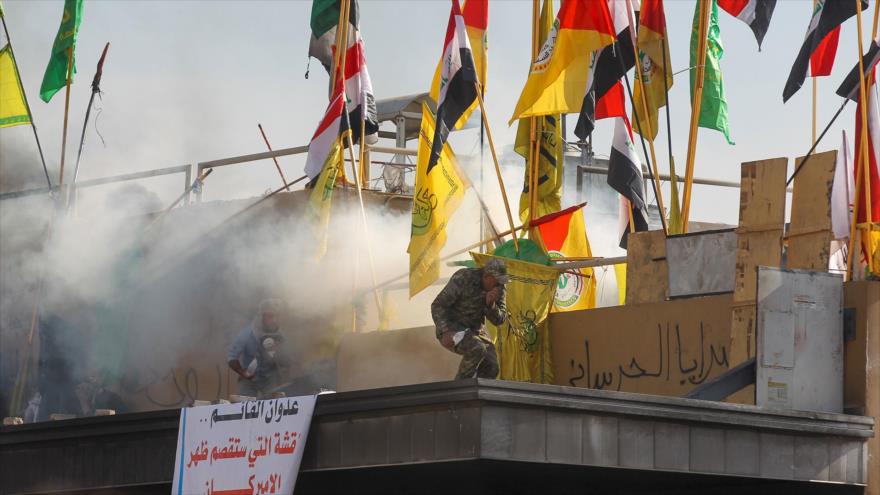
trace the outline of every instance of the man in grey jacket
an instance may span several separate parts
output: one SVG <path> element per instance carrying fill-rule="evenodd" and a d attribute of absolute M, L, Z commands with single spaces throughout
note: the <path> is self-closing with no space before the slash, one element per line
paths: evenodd
<path fill-rule="evenodd" d="M 269 395 L 271 391 L 281 384 L 280 367 L 286 365 L 282 356 L 278 354 L 282 337 L 280 333 L 280 327 L 283 310 L 283 302 L 277 299 L 266 299 L 259 304 L 259 312 L 250 325 L 244 328 L 233 342 L 228 354 L 228 366 L 239 375 L 238 388 L 240 395 L 261 398 Z"/>

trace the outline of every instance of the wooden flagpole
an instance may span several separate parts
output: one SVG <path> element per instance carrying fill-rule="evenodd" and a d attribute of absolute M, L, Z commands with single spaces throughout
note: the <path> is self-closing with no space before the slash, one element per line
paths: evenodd
<path fill-rule="evenodd" d="M 538 117 L 532 116 L 529 120 L 530 129 L 529 154 L 527 165 L 527 172 L 529 192 L 528 193 L 528 204 L 529 212 L 527 222 L 530 223 L 532 219 L 536 218 L 535 211 L 537 203 L 537 193 L 538 183 L 541 140 L 537 137 L 538 129 Z M 540 27 L 540 4 L 539 0 L 533 0 L 532 33 L 532 62 L 536 59 L 539 51 Z"/>
<path fill-rule="evenodd" d="M 657 202 L 660 215 L 663 220 L 662 225 L 664 230 L 664 234 L 669 234 L 665 218 L 666 212 L 664 204 L 659 176 L 659 172 L 654 143 L 652 138 L 645 139 L 642 130 L 640 121 L 644 120 L 647 127 L 645 130 L 649 136 L 654 135 L 654 129 L 653 129 L 648 115 L 647 94 L 641 76 L 641 66 L 639 56 L 635 21 L 631 1 L 627 0 L 626 2 L 634 55 L 634 75 L 642 85 L 641 97 L 640 100 L 642 112 L 640 119 L 636 111 L 636 122 L 637 128 L 641 137 L 648 142 L 649 149 Z M 635 108 L 636 101 L 631 102 Z"/>
<path fill-rule="evenodd" d="M 708 27 L 710 11 L 710 0 L 698 0 L 700 10 L 698 34 L 699 39 L 696 69 L 694 93 L 692 101 L 692 107 L 685 176 L 685 180 L 682 204 L 682 232 L 687 233 L 688 226 L 694 171 L 694 163 L 695 159 L 700 115 L 705 72 L 705 63 L 707 44 Z"/>
<path fill-rule="evenodd" d="M 855 248 L 855 234 L 857 226 L 861 190 L 864 180 L 865 198 L 865 215 L 869 228 L 868 233 L 870 234 L 871 215 L 870 178 L 870 164 L 867 146 L 868 139 L 867 118 L 867 90 L 864 72 L 861 8 L 861 0 L 855 0 L 857 7 L 857 24 L 859 72 L 859 107 L 861 124 L 860 143 L 860 153 L 856 161 L 856 172 L 855 199 L 851 224 L 847 263 L 847 272 L 849 279 L 853 280 L 856 253 Z M 868 262 L 869 270 L 873 272 L 873 262 L 870 250 L 870 238 L 862 240 L 869 244 L 869 251 L 866 255 Z"/>
<path fill-rule="evenodd" d="M 286 186 L 287 182 L 276 156 L 275 158 L 273 155 L 273 160 L 277 170 L 281 178 L 283 184 Z M 272 148 L 264 131 L 260 123 L 258 123 L 258 127 L 260 131 L 266 145 L 269 151 L 272 151 Z M 289 187 L 285 187 L 288 192 L 290 191 Z"/>
<path fill-rule="evenodd" d="M 340 11 L 336 30 L 335 43 L 336 51 L 334 54 L 333 62 L 330 73 L 330 91 L 329 96 L 331 99 L 335 91 L 336 78 L 336 74 L 340 65 L 340 57 L 346 52 L 345 47 L 341 49 L 342 32 L 345 26 L 344 23 L 347 23 L 347 18 L 346 14 L 348 1 L 340 1 Z M 343 73 L 343 83 L 344 81 L 344 71 Z"/>
<path fill-rule="evenodd" d="M 491 155 L 494 163 L 495 169 L 507 215 L 511 232 L 515 232 L 515 228 L 507 195 L 501 172 L 499 163 L 486 112 L 479 81 L 475 81 L 475 85 L 476 93 L 483 118 L 482 121 L 488 140 Z M 515 250 L 518 253 L 519 246 L 517 237 L 514 233 L 513 238 Z"/>
<path fill-rule="evenodd" d="M 814 75 L 812 75 L 812 128 L 811 141 L 814 145 L 817 139 L 817 77 Z M 813 6 L 814 12 L 818 0 L 813 0 Z M 812 72 L 812 67 L 810 69 Z"/>
<path fill-rule="evenodd" d="M 65 153 L 66 149 L 68 122 L 69 113 L 70 93 L 73 62 L 73 46 L 68 48 L 68 61 L 66 79 L 65 106 L 64 114 L 62 143 L 60 163 L 59 180 L 59 186 L 63 186 L 64 177 Z"/>
<path fill-rule="evenodd" d="M 364 241 L 366 245 L 367 252 L 373 286 L 373 292 L 378 313 L 381 319 L 382 307 L 377 287 L 377 282 L 368 226 L 363 198 L 359 170 L 358 172 L 359 162 L 355 160 L 354 147 L 349 123 L 349 129 L 346 133 L 346 145 L 347 146 L 355 181 L 364 232 Z M 344 69 L 346 61 L 347 43 L 350 25 L 349 20 L 349 10 L 350 2 L 343 0 L 341 8 L 344 25 L 342 28 L 342 39 L 345 46 L 339 49 L 341 55 L 339 59 L 339 63 L 341 78 L 343 101 L 347 101 L 345 95 Z M 348 114 L 347 105 L 344 105 L 343 111 L 344 113 L 343 118 L 348 120 Z"/>

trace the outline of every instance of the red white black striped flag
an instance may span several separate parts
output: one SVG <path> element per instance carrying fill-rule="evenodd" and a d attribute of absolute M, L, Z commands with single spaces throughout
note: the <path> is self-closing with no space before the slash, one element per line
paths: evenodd
<path fill-rule="evenodd" d="M 764 38 L 768 29 L 776 4 L 776 0 L 718 0 L 718 6 L 730 14 L 746 23 L 754 33 L 760 50 Z"/>
<path fill-rule="evenodd" d="M 436 125 L 427 170 L 430 171 L 440 158 L 441 152 L 450 132 L 477 98 L 476 86 L 477 78 L 474 62 L 465 23 L 458 0 L 453 0 L 441 61 L 439 97 L 437 103 Z"/>
<path fill-rule="evenodd" d="M 632 132 L 630 124 L 626 117 L 618 117 L 615 123 L 615 128 L 610 156 L 607 183 L 627 201 L 627 205 L 621 204 L 620 220 L 622 229 L 620 233 L 620 247 L 626 249 L 628 232 L 630 232 L 630 209 L 635 231 L 645 231 L 649 229 L 646 199 L 641 164 L 632 142 Z"/>

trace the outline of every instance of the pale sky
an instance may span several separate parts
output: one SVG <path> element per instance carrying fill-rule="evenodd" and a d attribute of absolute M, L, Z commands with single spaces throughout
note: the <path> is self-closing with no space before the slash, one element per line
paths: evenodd
<path fill-rule="evenodd" d="M 327 102 L 327 76 L 319 64 L 312 60 L 310 79 L 305 79 L 311 1 L 160 1 L 86 0 L 76 53 L 78 70 L 72 92 L 68 163 L 73 164 L 95 65 L 105 42 L 111 42 L 102 85 L 104 92 L 87 133 L 80 178 L 86 179 L 265 151 L 256 123 L 262 123 L 275 149 L 307 144 Z M 810 144 L 810 82 L 784 106 L 780 95 L 805 32 L 812 8 L 811 0 L 780 0 L 760 53 L 747 25 L 719 11 L 721 35 L 726 50 L 722 63 L 734 146 L 727 145 L 719 131 L 700 130 L 696 176 L 739 181 L 740 162 L 782 156 L 793 157 L 805 154 Z M 426 91 L 441 51 L 450 3 L 443 0 L 403 1 L 361 0 L 361 27 L 375 94 L 378 99 Z M 6 17 L 23 80 L 53 176 L 57 180 L 64 98 L 63 90 L 48 105 L 39 100 L 38 91 L 62 13 L 62 0 L 5 0 Z M 490 1 L 487 113 L 499 147 L 511 145 L 516 128 L 506 125 L 526 78 L 530 49 L 531 1 Z M 229 167 L 216 171 L 208 182 L 209 196 L 219 199 L 254 196 L 277 186 L 278 179 L 271 160 L 253 166 Z M 42 176 L 30 127 L 22 126 L 0 130 L 0 173 L 32 172 L 38 187 Z M 819 81 L 819 130 L 842 102 L 833 92 L 856 59 L 856 21 L 845 23 L 833 75 Z M 697 186 L 691 219 L 736 223 L 739 199 L 737 190 Z M 686 69 L 694 0 L 665 0 L 674 70 Z M 671 92 L 673 149 L 680 174 L 684 169 L 690 108 L 687 72 L 677 75 Z M 840 147 L 840 128 L 853 132 L 853 105 L 849 106 L 820 146 L 821 151 Z M 142 182 L 167 202 L 178 194 L 183 180 L 177 177 Z M 596 153 L 608 156 L 613 120 L 600 121 L 593 138 Z M 477 132 L 462 131 L 452 142 L 458 154 L 473 152 Z M 663 126 L 656 142 L 661 171 L 667 171 L 665 115 L 661 114 Z M 288 177 L 301 176 L 304 157 L 280 159 Z M 870 35 L 871 10 L 864 15 L 866 46 Z M 569 129 L 574 129 L 575 115 L 569 117 Z"/>

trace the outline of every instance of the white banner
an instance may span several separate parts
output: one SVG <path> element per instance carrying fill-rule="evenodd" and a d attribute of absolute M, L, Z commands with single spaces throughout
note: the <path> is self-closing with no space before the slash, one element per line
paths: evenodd
<path fill-rule="evenodd" d="M 302 396 L 277 399 L 185 408 L 181 412 L 172 493 L 178 495 L 237 495 L 292 494 L 295 485 L 317 396 Z"/>

